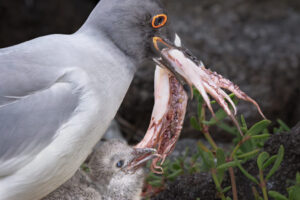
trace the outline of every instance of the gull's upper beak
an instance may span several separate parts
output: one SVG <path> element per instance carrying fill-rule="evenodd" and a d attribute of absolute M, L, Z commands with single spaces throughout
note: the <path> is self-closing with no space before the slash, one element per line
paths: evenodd
<path fill-rule="evenodd" d="M 188 60 L 194 62 L 197 66 L 201 64 L 201 62 L 197 60 L 198 59 L 194 56 L 192 54 L 189 50 L 182 47 L 181 48 L 181 43 L 180 39 L 176 34 L 176 38 L 174 42 L 175 43 L 173 43 L 166 39 L 164 39 L 160 37 L 153 37 L 153 44 L 154 50 L 158 53 L 160 57 L 159 58 L 155 58 L 153 59 L 156 64 L 161 67 L 166 68 L 172 73 L 181 84 L 188 95 L 192 98 L 193 95 L 192 84 L 188 79 L 183 70 L 182 69 L 183 66 L 178 62 L 177 61 L 176 57 L 166 54 L 162 53 L 166 50 L 176 49 L 178 51 Z"/>
<path fill-rule="evenodd" d="M 140 167 L 148 161 L 158 156 L 156 153 L 157 153 L 157 150 L 152 148 L 134 148 L 134 149 L 131 154 L 132 158 L 125 166 L 123 166 L 122 170 L 126 172 L 138 170 L 137 169 Z"/>

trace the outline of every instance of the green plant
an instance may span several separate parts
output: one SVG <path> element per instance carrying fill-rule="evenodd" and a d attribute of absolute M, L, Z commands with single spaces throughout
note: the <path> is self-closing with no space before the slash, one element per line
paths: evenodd
<path fill-rule="evenodd" d="M 80 168 L 82 168 L 80 169 L 87 173 L 90 173 L 90 169 L 86 163 L 83 163 Z"/>
<path fill-rule="evenodd" d="M 167 181 L 172 181 L 176 179 L 179 175 L 186 174 L 191 174 L 196 173 L 200 171 L 200 163 L 198 158 L 201 156 L 197 153 L 193 155 L 191 159 L 187 159 L 187 157 L 189 150 L 190 149 L 186 148 L 184 155 L 177 158 L 173 160 L 168 159 L 163 163 L 162 167 L 164 172 L 162 175 L 151 172 L 149 173 L 147 178 L 146 180 L 149 185 L 153 187 L 160 188 L 162 188 Z M 150 163 L 147 164 L 150 166 Z"/>
<path fill-rule="evenodd" d="M 211 173 L 219 195 L 222 200 L 226 199 L 225 193 L 231 188 L 233 195 L 233 199 L 238 199 L 235 178 L 234 172 L 233 168 L 241 166 L 241 164 L 256 156 L 260 151 L 264 143 L 270 136 L 267 127 L 272 123 L 268 120 L 263 120 L 248 128 L 247 124 L 243 116 L 241 116 L 239 121 L 241 129 L 244 134 L 243 136 L 240 135 L 236 127 L 229 126 L 223 121 L 227 116 L 225 112 L 221 109 L 216 112 L 215 117 L 211 117 L 211 120 L 206 120 L 205 105 L 200 94 L 195 91 L 195 94 L 198 101 L 198 116 L 191 118 L 191 123 L 194 128 L 202 132 L 210 145 L 210 149 L 206 147 L 199 141 L 200 154 L 206 169 Z M 209 131 L 209 127 L 215 125 L 223 130 L 235 136 L 234 143 L 234 147 L 231 152 L 226 152 L 222 149 L 218 147 L 210 135 Z M 229 172 L 231 180 L 231 186 L 228 186 L 224 189 L 221 187 L 224 175 L 227 170 Z M 234 95 L 230 95 L 234 103 L 238 103 L 237 99 Z M 216 102 L 212 102 L 213 105 Z M 211 162 L 215 160 L 217 162 Z"/>
<path fill-rule="evenodd" d="M 299 171 L 296 175 L 296 180 L 294 185 L 287 189 L 288 193 L 289 196 L 287 197 L 275 191 L 270 191 L 268 192 L 269 196 L 275 199 L 276 200 L 300 200 L 300 175 Z"/>
<path fill-rule="evenodd" d="M 270 156 L 267 152 L 263 152 L 258 155 L 257 160 L 257 164 L 259 171 L 259 180 L 258 180 L 244 169 L 241 164 L 238 164 L 238 167 L 245 176 L 250 180 L 255 183 L 261 188 L 263 195 L 263 199 L 266 200 L 268 199 L 268 194 L 266 186 L 266 184 L 271 177 L 279 168 L 284 156 L 284 147 L 281 145 L 279 149 L 278 154 L 271 157 Z M 272 164 L 274 165 L 272 167 L 266 176 L 264 176 L 264 171 Z M 255 194 L 256 198 L 260 199 L 261 198 L 257 193 Z"/>
<path fill-rule="evenodd" d="M 190 120 L 191 125 L 198 131 L 201 132 L 209 144 L 209 146 L 205 146 L 200 140 L 198 143 L 198 152 L 188 161 L 186 155 L 173 161 L 167 161 L 163 166 L 165 174 L 161 175 L 150 174 L 147 180 L 150 185 L 156 187 L 163 187 L 167 181 L 171 181 L 180 175 L 187 173 L 193 173 L 201 171 L 210 173 L 215 184 L 218 197 L 224 200 L 232 199 L 225 194 L 230 190 L 232 190 L 233 200 L 237 200 L 238 199 L 234 168 L 238 168 L 250 180 L 259 185 L 263 194 L 264 198 L 260 197 L 259 192 L 253 187 L 253 193 L 256 199 L 268 199 L 268 192 L 266 188 L 266 184 L 271 176 L 277 171 L 282 161 L 284 153 L 284 149 L 281 145 L 277 155 L 270 156 L 267 152 L 261 152 L 265 142 L 271 135 L 268 128 L 271 123 L 269 120 L 262 120 L 249 127 L 248 126 L 243 116 L 240 115 L 239 122 L 243 135 L 242 137 L 237 128 L 228 124 L 225 120 L 227 116 L 224 110 L 222 109 L 217 110 L 214 117 L 207 119 L 206 106 L 199 92 L 195 90 L 194 93 L 198 103 L 197 116 L 192 117 Z M 230 151 L 226 151 L 218 146 L 211 136 L 209 130 L 211 126 L 216 126 L 228 133 L 234 135 L 233 143 L 233 147 Z M 259 171 L 258 179 L 253 176 L 242 167 L 242 164 L 253 158 L 256 158 Z M 289 130 L 289 127 L 285 123 L 280 120 L 277 120 L 279 127 L 273 130 L 275 133 Z M 227 172 L 230 175 L 231 185 L 224 186 L 223 181 Z M 230 96 L 234 103 L 237 104 L 238 100 L 232 93 Z M 269 169 L 271 165 L 273 165 L 270 170 L 266 174 L 266 169 Z M 216 102 L 212 100 L 211 104 L 216 104 Z"/>

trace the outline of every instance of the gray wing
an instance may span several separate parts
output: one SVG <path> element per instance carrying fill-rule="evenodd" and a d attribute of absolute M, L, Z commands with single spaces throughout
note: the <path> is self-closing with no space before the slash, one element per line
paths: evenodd
<path fill-rule="evenodd" d="M 58 70 L 37 68 L 31 69 L 25 66 L 24 68 L 5 65 L 0 55 L 0 176 L 6 176 L 16 171 L 34 158 L 36 154 L 50 144 L 54 137 L 57 130 L 71 117 L 79 102 L 80 95 L 76 86 L 70 82 L 60 80 L 66 75 Z"/>

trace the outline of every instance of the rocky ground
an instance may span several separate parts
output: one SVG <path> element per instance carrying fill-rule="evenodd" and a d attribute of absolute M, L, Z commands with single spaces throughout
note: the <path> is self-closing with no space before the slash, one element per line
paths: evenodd
<path fill-rule="evenodd" d="M 273 190 L 281 193 L 287 195 L 287 189 L 291 184 L 292 180 L 295 180 L 296 173 L 300 171 L 300 123 L 288 133 L 284 133 L 272 136 L 266 143 L 263 149 L 271 155 L 276 155 L 281 144 L 284 146 L 285 152 L 283 161 L 279 169 L 268 182 L 267 186 L 268 190 Z M 189 200 L 198 198 L 208 200 L 215 200 L 217 192 L 212 179 L 207 173 L 200 173 L 202 174 L 197 174 L 179 177 L 176 181 L 169 183 L 164 191 L 152 198 L 152 200 Z M 252 193 L 251 187 L 255 186 L 259 192 L 261 190 L 250 181 L 238 170 L 235 171 L 239 200 L 251 200 L 255 199 Z M 246 162 L 243 166 L 251 175 L 258 175 L 258 170 L 256 160 Z M 229 186 L 231 184 L 228 176 L 224 179 L 223 187 Z M 232 197 L 231 191 L 227 195 Z"/>
<path fill-rule="evenodd" d="M 178 0 L 164 0 L 169 12 L 173 27 L 179 34 L 187 47 L 193 51 L 209 67 L 235 82 L 251 96 L 259 102 L 267 117 L 273 120 L 279 117 L 292 126 L 299 120 L 300 112 L 300 36 L 300 29 L 299 25 L 300 17 L 300 4 L 298 0 L 203 0 L 199 1 L 189 0 L 182 1 Z M 28 0 L 8 0 L 0 2 L 0 48 L 15 44 L 43 35 L 54 33 L 71 33 L 77 30 L 84 21 L 98 0 L 50 0 L 46 1 Z M 149 122 L 153 104 L 153 73 L 154 69 L 150 64 L 139 70 L 117 117 L 123 132 L 133 144 L 142 138 Z M 244 103 L 239 106 L 239 113 L 245 114 L 249 123 L 256 122 L 259 118 L 254 106 Z M 189 126 L 189 116 L 194 115 L 195 103 L 190 101 L 188 116 L 182 136 L 199 137 Z M 227 137 L 216 131 L 215 136 L 221 135 L 220 140 Z"/>

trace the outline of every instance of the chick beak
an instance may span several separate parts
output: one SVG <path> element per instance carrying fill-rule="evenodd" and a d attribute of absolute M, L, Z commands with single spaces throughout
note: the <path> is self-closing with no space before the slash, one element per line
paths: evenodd
<path fill-rule="evenodd" d="M 153 60 L 157 65 L 170 71 L 176 78 L 183 87 L 186 92 L 190 98 L 193 98 L 193 93 L 192 84 L 184 74 L 184 73 L 180 68 L 183 66 L 177 66 L 181 63 L 178 63 L 178 65 L 174 65 L 175 62 L 176 64 L 176 58 L 170 57 L 167 58 L 162 54 L 163 50 L 168 49 L 176 49 L 180 51 L 189 59 L 193 61 L 197 64 L 200 63 L 195 56 L 193 56 L 191 52 L 187 49 L 174 45 L 173 43 L 166 39 L 164 39 L 160 37 L 153 37 L 153 44 L 154 50 L 158 53 L 160 57 L 158 58 L 153 58 Z M 174 62 L 170 62 L 171 59 Z"/>
<path fill-rule="evenodd" d="M 125 165 L 124 165 L 122 169 L 127 172 L 131 171 L 135 171 L 136 170 L 142 166 L 148 161 L 159 156 L 158 154 L 157 156 L 157 150 L 152 148 L 134 148 L 134 149 L 132 152 L 132 159 Z"/>

